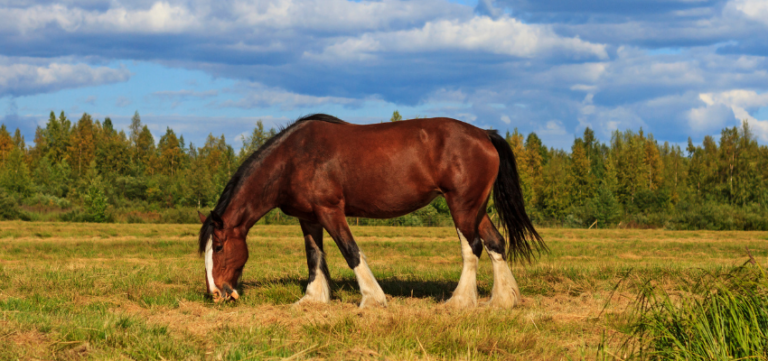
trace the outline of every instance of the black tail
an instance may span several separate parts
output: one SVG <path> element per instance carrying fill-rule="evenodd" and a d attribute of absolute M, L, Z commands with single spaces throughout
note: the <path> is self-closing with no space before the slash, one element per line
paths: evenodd
<path fill-rule="evenodd" d="M 523 195 L 521 187 L 514 154 L 508 143 L 494 130 L 489 130 L 488 135 L 500 158 L 499 172 L 493 188 L 493 197 L 501 227 L 505 232 L 508 245 L 507 254 L 513 260 L 523 259 L 529 262 L 538 254 L 549 251 L 525 212 Z"/>

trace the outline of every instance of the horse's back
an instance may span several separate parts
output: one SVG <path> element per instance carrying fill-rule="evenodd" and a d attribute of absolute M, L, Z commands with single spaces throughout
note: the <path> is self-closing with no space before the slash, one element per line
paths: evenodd
<path fill-rule="evenodd" d="M 302 178 L 310 177 L 299 183 L 312 185 L 305 190 L 309 197 L 317 197 L 339 193 L 344 201 L 348 215 L 385 218 L 408 213 L 427 204 L 438 194 L 449 192 L 461 187 L 469 187 L 479 180 L 482 184 L 492 182 L 498 169 L 498 156 L 485 131 L 471 125 L 449 118 L 428 118 L 396 122 L 364 125 L 327 123 L 316 121 L 307 125 L 295 139 L 298 150 L 294 159 L 295 167 Z M 369 204 L 377 204 L 376 209 L 370 209 Z"/>

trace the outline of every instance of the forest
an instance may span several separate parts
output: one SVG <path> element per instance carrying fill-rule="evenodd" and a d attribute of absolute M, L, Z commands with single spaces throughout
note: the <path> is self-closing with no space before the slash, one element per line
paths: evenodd
<path fill-rule="evenodd" d="M 550 227 L 703 229 L 720 230 L 768 230 L 768 147 L 759 143 L 745 120 L 741 126 L 722 129 L 719 138 L 707 135 L 700 146 L 689 139 L 686 148 L 655 140 L 652 134 L 634 130 L 614 131 L 608 144 L 598 141 L 592 129 L 587 128 L 568 150 L 548 148 L 535 133 L 506 132 L 506 138 L 515 153 L 528 214 L 537 225 Z M 243 146 L 237 151 L 221 136 L 209 135 L 202 147 L 187 142 L 170 128 L 157 141 L 136 112 L 127 131 L 115 129 L 110 117 L 100 121 L 85 113 L 75 122 L 62 111 L 57 117 L 53 111 L 44 127 L 38 127 L 32 144 L 28 144 L 17 128 L 13 134 L 4 125 L 0 126 L 0 218 L 45 221 L 146 223 L 197 223 L 197 209 L 206 212 L 213 208 L 226 183 L 242 161 L 278 132 L 258 121 L 250 135 L 242 139 Z M 407 216 L 386 220 L 350 218 L 348 223 L 362 225 L 438 226 L 451 224 L 450 214 L 441 196 L 430 205 Z M 259 221 L 268 224 L 292 224 L 298 221 L 275 210 Z M 396 111 L 389 121 L 403 121 Z"/>

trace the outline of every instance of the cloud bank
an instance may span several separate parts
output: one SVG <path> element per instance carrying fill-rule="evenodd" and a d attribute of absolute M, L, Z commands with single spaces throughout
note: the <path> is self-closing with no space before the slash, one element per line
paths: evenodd
<path fill-rule="evenodd" d="M 30 97 L 99 85 L 132 83 L 132 61 L 140 61 L 231 80 L 235 84 L 218 87 L 165 87 L 161 77 L 146 90 L 106 97 L 81 96 L 84 106 L 112 106 L 130 112 L 147 102 L 183 113 L 186 104 L 240 118 L 243 111 L 257 111 L 282 119 L 325 109 L 351 119 L 387 118 L 396 107 L 416 115 L 453 116 L 482 126 L 540 132 L 557 144 L 566 144 L 589 126 L 605 141 L 614 129 L 641 128 L 669 141 L 682 142 L 689 135 L 700 138 L 748 118 L 762 142 L 768 140 L 767 112 L 768 76 L 768 38 L 760 36 L 768 29 L 768 6 L 764 0 L 653 0 L 649 1 L 479 0 L 474 7 L 443 0 L 406 1 L 286 0 L 207 2 L 197 0 L 139 1 L 102 0 L 26 1 L 11 0 L 0 5 L 0 97 Z"/>

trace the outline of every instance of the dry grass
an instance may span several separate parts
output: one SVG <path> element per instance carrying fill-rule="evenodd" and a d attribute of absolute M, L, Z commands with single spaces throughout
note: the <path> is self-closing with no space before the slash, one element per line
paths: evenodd
<path fill-rule="evenodd" d="M 326 244 L 335 297 L 330 305 L 290 305 L 302 295 L 307 272 L 300 230 L 297 226 L 256 226 L 249 237 L 251 259 L 246 267 L 244 295 L 237 304 L 215 304 L 204 294 L 203 263 L 195 252 L 197 227 L 186 225 L 111 225 L 1 222 L 0 231 L 0 333 L 0 359 L 360 359 L 369 360 L 436 359 L 593 359 L 607 355 L 597 351 L 601 343 L 611 352 L 618 342 L 615 330 L 621 327 L 640 284 L 649 279 L 669 290 L 684 290 L 691 280 L 706 272 L 731 268 L 744 262 L 746 246 L 764 265 L 768 260 L 765 232 L 672 232 L 657 230 L 594 230 L 542 229 L 542 234 L 553 252 L 532 265 L 512 267 L 524 295 L 524 303 L 512 310 L 478 309 L 459 311 L 443 308 L 440 303 L 450 295 L 459 277 L 461 264 L 458 240 L 452 228 L 352 227 L 373 271 L 390 299 L 387 309 L 357 309 L 360 298 L 354 276 L 329 238 Z M 482 299 L 488 299 L 492 283 L 491 264 L 485 256 L 481 260 L 478 282 Z"/>

